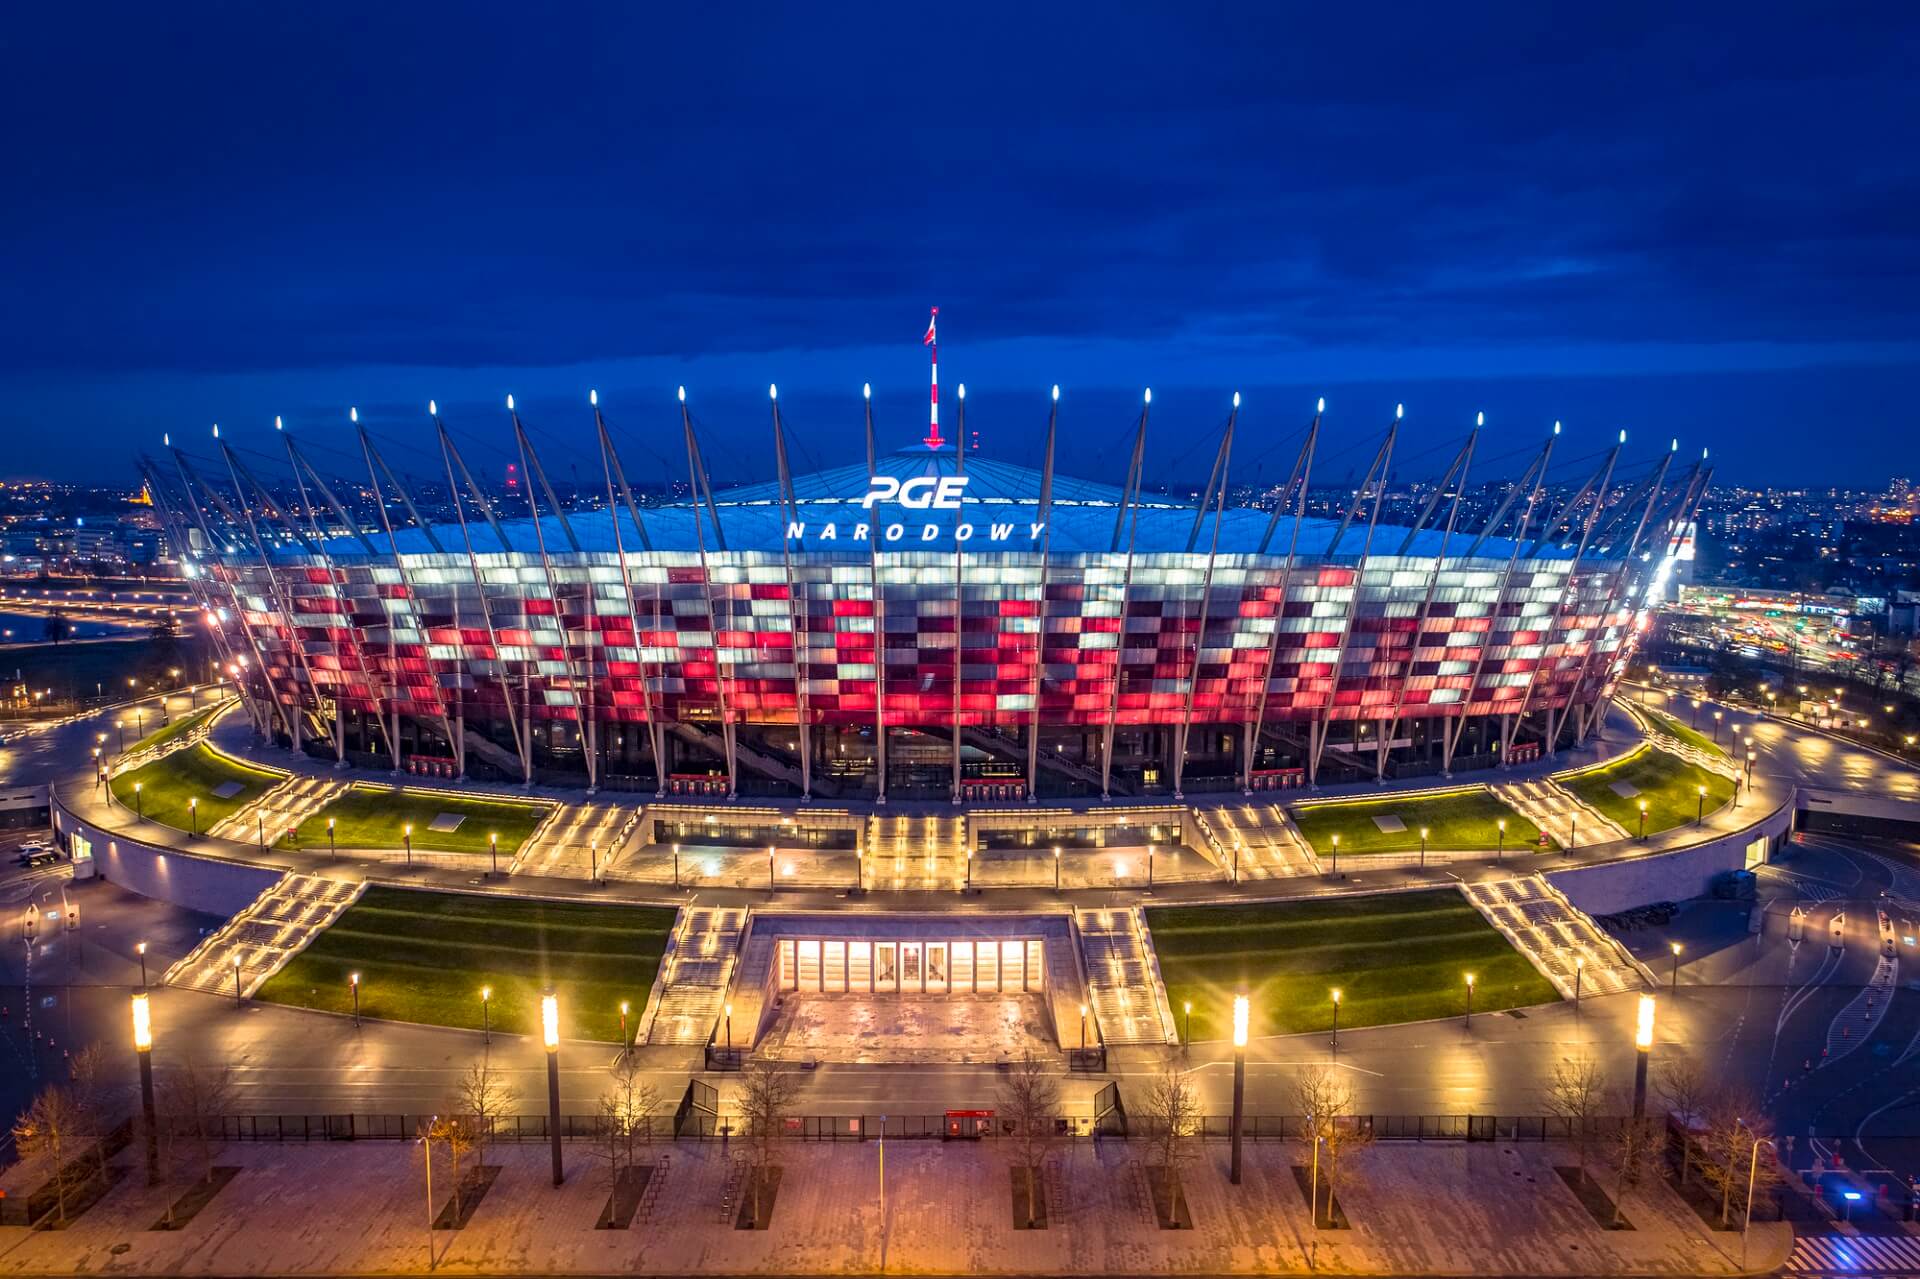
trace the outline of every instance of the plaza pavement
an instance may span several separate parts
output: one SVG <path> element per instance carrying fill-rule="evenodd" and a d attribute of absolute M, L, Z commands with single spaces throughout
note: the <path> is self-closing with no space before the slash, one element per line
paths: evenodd
<path fill-rule="evenodd" d="M 545 1145 L 497 1146 L 487 1160 L 504 1169 L 464 1230 L 430 1232 L 435 1271 L 479 1275 L 613 1274 L 828 1275 L 877 1273 L 1046 1275 L 1287 1274 L 1594 1276 L 1766 1274 L 1786 1262 L 1793 1239 L 1786 1223 L 1754 1223 L 1743 1250 L 1740 1232 L 1710 1232 L 1664 1183 L 1646 1183 L 1624 1197 L 1631 1230 L 1602 1230 L 1552 1169 L 1575 1160 L 1571 1148 L 1534 1144 L 1378 1144 L 1347 1156 L 1336 1192 L 1351 1229 L 1316 1231 L 1290 1167 L 1305 1157 L 1296 1143 L 1248 1144 L 1242 1185 L 1229 1184 L 1227 1145 L 1207 1142 L 1181 1173 L 1193 1229 L 1159 1229 L 1143 1182 L 1146 1142 L 1079 1142 L 1061 1152 L 1048 1184 L 1054 1221 L 1043 1231 L 1015 1230 L 1010 1151 L 995 1144 L 894 1140 L 881 1144 L 781 1143 L 781 1184 L 767 1230 L 735 1230 L 724 1205 L 738 1155 L 717 1144 L 649 1148 L 642 1161 L 664 1160 L 659 1195 L 627 1231 L 594 1229 L 608 1188 L 584 1144 L 568 1144 L 566 1183 L 552 1187 Z M 430 1261 L 421 1147 L 412 1141 L 292 1145 L 227 1145 L 218 1160 L 243 1169 L 183 1230 L 151 1230 L 182 1183 L 147 1188 L 134 1149 L 119 1157 L 130 1172 L 102 1201 L 61 1231 L 0 1227 L 0 1275 L 355 1275 L 426 1271 Z M 22 1165 L 0 1179 L 12 1196 L 31 1186 L 36 1169 Z M 447 1168 L 436 1157 L 435 1210 L 448 1201 Z M 1617 1188 L 1595 1160 L 1592 1165 L 1609 1195 Z"/>

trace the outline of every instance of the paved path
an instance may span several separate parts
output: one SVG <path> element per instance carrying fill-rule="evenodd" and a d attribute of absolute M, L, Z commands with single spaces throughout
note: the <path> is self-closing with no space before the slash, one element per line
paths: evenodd
<path fill-rule="evenodd" d="M 1043 1231 L 1015 1230 L 1009 1153 L 995 1145 L 892 1141 L 882 1151 L 877 1144 L 783 1144 L 777 1152 L 783 1179 L 765 1231 L 735 1230 L 724 1207 L 734 1162 L 720 1145 L 671 1147 L 649 1216 L 624 1232 L 592 1228 L 608 1194 L 584 1144 L 567 1147 L 569 1176 L 555 1189 L 543 1146 L 497 1147 L 490 1160 L 504 1169 L 464 1230 L 428 1232 L 421 1148 L 413 1142 L 227 1147 L 219 1160 L 244 1169 L 198 1217 L 176 1233 L 150 1230 L 181 1185 L 148 1188 L 135 1172 L 64 1232 L 0 1228 L 0 1274 L 323 1275 L 421 1271 L 428 1263 L 454 1274 L 850 1274 L 865 1273 L 1142 1275 L 1322 1272 L 1381 1275 L 1726 1275 L 1769 1272 L 1786 1260 L 1793 1239 L 1784 1223 L 1757 1223 L 1747 1239 L 1744 1267 L 1738 1233 L 1713 1234 L 1663 1185 L 1650 1183 L 1624 1200 L 1632 1230 L 1601 1230 L 1552 1169 L 1572 1154 L 1556 1147 L 1500 1144 L 1376 1146 L 1349 1156 L 1337 1192 L 1352 1229 L 1316 1231 L 1291 1168 L 1303 1153 L 1293 1144 L 1248 1146 L 1243 1184 L 1228 1183 L 1226 1146 L 1207 1144 L 1181 1173 L 1193 1228 L 1158 1229 L 1142 1189 L 1144 1143 L 1080 1143 L 1065 1151 L 1049 1184 L 1055 1220 Z M 436 1199 L 446 1202 L 447 1169 L 436 1168 Z M 3 1182 L 16 1195 L 29 1179 L 17 1170 Z"/>

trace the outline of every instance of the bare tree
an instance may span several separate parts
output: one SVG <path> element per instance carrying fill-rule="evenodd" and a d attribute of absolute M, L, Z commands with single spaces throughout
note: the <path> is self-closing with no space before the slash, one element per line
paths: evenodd
<path fill-rule="evenodd" d="M 510 1082 L 505 1072 L 493 1066 L 489 1059 L 470 1065 L 456 1086 L 454 1111 L 468 1121 L 472 1138 L 477 1147 L 480 1160 L 485 1162 L 501 1121 L 513 1112 L 521 1097 L 520 1089 Z"/>
<path fill-rule="evenodd" d="M 216 1068 L 202 1066 L 190 1055 L 179 1066 L 158 1080 L 157 1103 L 168 1151 L 185 1155 L 197 1180 L 212 1181 L 214 1162 L 225 1140 L 225 1116 L 233 1110 L 236 1093 L 230 1066 L 224 1064 Z"/>
<path fill-rule="evenodd" d="M 426 1136 L 429 1146 L 437 1141 L 446 1156 L 453 1196 L 455 1220 L 459 1219 L 463 1211 L 464 1179 L 463 1169 L 478 1144 L 477 1132 L 470 1117 L 463 1114 L 449 1114 L 435 1117 L 430 1124 Z"/>
<path fill-rule="evenodd" d="M 757 1227 L 760 1220 L 763 1191 L 774 1166 L 774 1155 L 783 1132 L 787 1115 L 799 1090 L 799 1081 L 783 1063 L 762 1058 L 753 1058 L 742 1069 L 739 1104 L 746 1131 L 752 1175 L 752 1223 Z"/>
<path fill-rule="evenodd" d="M 1558 1063 L 1549 1076 L 1546 1103 L 1550 1110 L 1568 1121 L 1577 1152 L 1577 1165 L 1581 1178 L 1585 1179 L 1588 1154 L 1606 1098 L 1606 1078 L 1604 1070 L 1594 1058 L 1584 1055 Z"/>
<path fill-rule="evenodd" d="M 1617 1227 L 1623 1218 L 1623 1202 L 1627 1190 L 1637 1186 L 1653 1169 L 1658 1155 L 1661 1124 L 1652 1117 L 1644 1116 L 1626 1120 L 1612 1140 L 1611 1152 L 1619 1177 L 1619 1186 L 1614 1198 L 1614 1222 Z M 1630 1108 L 1630 1100 L 1621 1098 L 1622 1109 Z"/>
<path fill-rule="evenodd" d="M 1726 1227 L 1736 1203 L 1744 1204 L 1748 1191 L 1748 1168 L 1755 1169 L 1754 1195 L 1778 1181 L 1778 1167 L 1772 1159 L 1754 1159 L 1754 1148 L 1757 1142 L 1771 1140 L 1773 1129 L 1756 1094 L 1742 1088 L 1721 1088 L 1707 1104 L 1704 1135 L 1700 1138 L 1699 1167 L 1702 1177 L 1721 1200 L 1720 1224 Z"/>
<path fill-rule="evenodd" d="M 1693 1154 L 1692 1129 L 1703 1121 L 1713 1090 L 1713 1085 L 1703 1064 L 1696 1057 L 1672 1056 L 1663 1059 L 1654 1076 L 1654 1088 L 1664 1107 L 1670 1112 L 1678 1115 L 1683 1130 L 1689 1137 L 1681 1143 L 1682 1149 L 1680 1183 L 1684 1188 L 1690 1177 Z"/>
<path fill-rule="evenodd" d="M 1038 1217 L 1038 1181 L 1040 1165 L 1064 1139 L 1059 1131 L 1060 1093 L 1058 1078 L 1049 1064 L 1029 1051 L 1013 1064 L 998 1086 L 997 1105 L 1004 1132 L 1025 1174 L 1027 1197 L 1027 1224 L 1031 1229 Z"/>
<path fill-rule="evenodd" d="M 12 1131 L 18 1152 L 25 1158 L 45 1157 L 51 1164 L 50 1182 L 55 1194 L 56 1222 L 63 1226 L 66 1222 L 66 1205 L 70 1191 L 77 1188 L 77 1179 L 68 1170 L 69 1159 L 86 1148 L 93 1136 L 92 1118 L 84 1101 L 70 1085 L 48 1084 L 34 1099 L 13 1125 Z"/>
<path fill-rule="evenodd" d="M 1304 1068 L 1295 1078 L 1291 1089 L 1294 1108 L 1307 1120 L 1304 1137 L 1325 1160 L 1324 1178 L 1327 1210 L 1330 1215 L 1341 1156 L 1349 1148 L 1365 1144 L 1372 1136 L 1355 1122 L 1353 1088 L 1345 1074 L 1321 1066 Z M 1312 1188 L 1315 1214 L 1318 1221 L 1320 1185 L 1317 1179 Z"/>
<path fill-rule="evenodd" d="M 1169 1216 L 1177 1217 L 1179 1188 L 1178 1169 L 1194 1156 L 1200 1121 L 1198 1095 L 1189 1078 L 1169 1055 L 1147 1089 L 1143 1115 L 1151 1147 L 1160 1159 L 1165 1185 Z"/>
<path fill-rule="evenodd" d="M 617 1194 L 625 1171 L 637 1165 L 639 1143 L 650 1140 L 652 1121 L 662 1108 L 658 1088 L 646 1078 L 633 1054 L 623 1054 L 609 1070 L 610 1082 L 598 1101 L 601 1131 L 607 1145 L 597 1152 L 607 1165 L 610 1196 Z"/>

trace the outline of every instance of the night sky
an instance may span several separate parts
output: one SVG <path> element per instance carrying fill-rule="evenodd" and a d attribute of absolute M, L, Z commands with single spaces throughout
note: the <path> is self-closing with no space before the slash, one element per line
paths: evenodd
<path fill-rule="evenodd" d="M 1303 6 L 654 6 L 206 5 L 15 6 L 0 37 L 6 178 L 0 189 L 0 474 L 129 478 L 133 451 L 209 430 L 267 448 L 274 413 L 318 446 L 342 445 L 349 403 L 402 451 L 426 441 L 425 401 L 437 396 L 456 432 L 503 450 L 507 391 L 551 438 L 588 444 L 587 387 L 597 387 L 623 436 L 672 456 L 673 386 L 686 383 L 722 473 L 764 473 L 768 382 L 819 462 L 854 461 L 862 381 L 874 382 L 886 440 L 906 444 L 924 431 L 926 306 L 941 305 L 942 383 L 967 382 L 986 451 L 1030 457 L 1051 382 L 1062 383 L 1067 468 L 1104 473 L 1145 385 L 1154 386 L 1157 465 L 1178 468 L 1242 389 L 1250 459 L 1300 427 L 1319 393 L 1358 466 L 1399 400 L 1426 448 L 1457 440 L 1479 408 L 1501 449 L 1530 445 L 1559 417 L 1583 450 L 1626 428 L 1641 448 L 1712 446 L 1725 480 L 1879 483 L 1920 469 L 1907 407 L 1920 395 L 1920 12 L 1909 6 Z"/>

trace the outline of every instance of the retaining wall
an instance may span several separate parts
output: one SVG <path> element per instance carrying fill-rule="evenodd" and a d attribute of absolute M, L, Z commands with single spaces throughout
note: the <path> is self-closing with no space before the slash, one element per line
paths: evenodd
<path fill-rule="evenodd" d="M 1785 802 L 1742 831 L 1731 832 L 1708 842 L 1674 851 L 1602 862 L 1548 873 L 1547 879 L 1575 905 L 1589 914 L 1610 914 L 1662 901 L 1680 901 L 1707 894 L 1716 875 L 1746 867 L 1749 846 L 1758 838 L 1767 841 L 1765 859 L 1770 859 L 1790 831 L 1794 809 L 1791 794 Z"/>
<path fill-rule="evenodd" d="M 117 831 L 106 831 L 77 816 L 62 803 L 57 786 L 50 799 L 55 833 L 71 849 L 73 835 L 88 840 L 99 876 L 138 894 L 198 911 L 231 916 L 250 904 L 287 872 L 282 868 L 262 866 L 147 844 Z"/>

